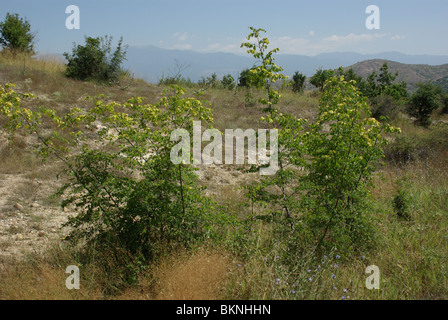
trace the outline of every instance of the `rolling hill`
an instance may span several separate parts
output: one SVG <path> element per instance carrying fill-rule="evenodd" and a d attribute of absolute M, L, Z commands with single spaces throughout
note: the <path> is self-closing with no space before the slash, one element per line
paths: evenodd
<path fill-rule="evenodd" d="M 424 64 L 407 64 L 386 60 L 375 59 L 359 62 L 346 68 L 348 69 L 352 68 L 355 73 L 365 78 L 374 71 L 378 71 L 381 66 L 386 62 L 389 68 L 389 71 L 393 73 L 398 72 L 396 82 L 406 81 L 407 85 L 407 89 L 411 92 L 415 91 L 418 82 L 432 82 L 441 86 L 448 93 L 448 64 L 444 64 L 435 66 Z"/>

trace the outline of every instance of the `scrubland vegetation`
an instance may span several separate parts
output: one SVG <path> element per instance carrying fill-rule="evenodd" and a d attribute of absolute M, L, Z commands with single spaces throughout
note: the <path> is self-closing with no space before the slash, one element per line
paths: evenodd
<path fill-rule="evenodd" d="M 0 53 L 0 123 L 3 138 L 0 159 L 1 176 L 19 175 L 53 185 L 58 197 L 50 199 L 38 190 L 30 195 L 28 184 L 18 191 L 26 202 L 40 198 L 42 210 L 62 204 L 70 214 L 66 228 L 48 241 L 44 250 L 1 260 L 0 299 L 446 299 L 448 294 L 448 116 L 444 113 L 446 93 L 422 85 L 418 93 L 409 97 L 404 84 L 395 84 L 386 66 L 364 81 L 348 70 L 317 71 L 316 91 L 303 90 L 303 76 L 298 72 L 289 87 L 281 68 L 274 63 L 276 50 L 269 50 L 269 41 L 263 37 L 264 30 L 252 28 L 244 47 L 261 63 L 247 70 L 245 79 L 217 79 L 216 75 L 195 84 L 179 77 L 152 84 L 118 73 L 115 62 L 113 83 L 85 77 L 81 80 L 70 78 L 67 67 L 62 62 L 32 58 L 27 54 L 11 54 L 6 49 Z M 229 128 L 278 128 L 280 170 L 273 176 L 260 176 L 255 165 L 198 165 L 173 164 L 168 157 L 175 142 L 169 140 L 169 132 L 175 128 L 183 128 L 191 132 L 192 120 L 199 120 L 222 131 Z M 81 290 L 68 290 L 65 286 L 67 265 L 80 265 Z M 375 264 L 380 270 L 380 289 L 366 289 L 366 268 Z M 13 246 L 18 240 L 0 243 L 0 249 Z M 120 41 L 116 57 L 122 59 Z"/>

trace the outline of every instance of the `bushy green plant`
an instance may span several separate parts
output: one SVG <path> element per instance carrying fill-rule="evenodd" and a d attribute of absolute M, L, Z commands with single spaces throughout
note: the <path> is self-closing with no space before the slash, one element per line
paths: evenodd
<path fill-rule="evenodd" d="M 322 92 L 326 81 L 331 77 L 334 76 L 335 72 L 332 70 L 324 70 L 320 68 L 316 72 L 310 79 L 310 83 L 316 87 Z"/>
<path fill-rule="evenodd" d="M 386 95 L 392 97 L 398 105 L 405 103 L 405 102 L 408 97 L 408 93 L 406 89 L 407 84 L 404 81 L 400 83 L 394 83 L 395 80 L 399 73 L 392 74 L 389 70 L 388 64 L 384 63 L 380 69 L 378 75 L 375 71 L 370 74 L 367 79 L 367 82 L 363 84 L 360 88 L 364 95 L 370 98 L 374 98 L 382 95 Z"/>
<path fill-rule="evenodd" d="M 417 124 L 427 127 L 431 124 L 431 115 L 433 111 L 437 109 L 440 105 L 439 96 L 439 91 L 437 87 L 429 83 L 419 83 L 417 91 L 413 93 L 409 100 L 407 111 L 411 117 L 415 117 Z"/>
<path fill-rule="evenodd" d="M 292 85 L 292 91 L 298 93 L 299 93 L 303 92 L 305 85 L 305 81 L 306 77 L 304 74 L 297 72 L 295 72 L 294 76 L 293 74 Z"/>
<path fill-rule="evenodd" d="M 263 79 L 257 78 L 252 72 L 251 74 L 251 69 L 246 69 L 239 73 L 240 74 L 238 78 L 238 86 L 240 87 L 253 88 L 259 88 L 263 87 L 264 83 Z"/>
<path fill-rule="evenodd" d="M 433 111 L 440 107 L 440 91 L 439 87 L 429 83 L 419 83 L 417 91 L 413 93 L 409 100 L 409 103 L 407 107 L 407 111 L 409 115 L 416 118 L 416 123 L 422 126 L 427 127 L 432 123 L 430 118 Z"/>
<path fill-rule="evenodd" d="M 248 186 L 246 189 L 248 191 L 247 196 L 250 200 L 252 204 L 255 203 L 264 207 L 269 204 L 270 209 L 260 214 L 256 214 L 253 218 L 269 221 L 282 221 L 283 217 L 287 219 L 292 229 L 293 227 L 291 212 L 291 206 L 294 205 L 293 199 L 289 195 L 289 187 L 296 170 L 288 167 L 300 160 L 300 154 L 302 147 L 299 145 L 300 139 L 291 139 L 300 133 L 304 121 L 293 116 L 280 113 L 276 106 L 282 97 L 277 90 L 272 89 L 271 84 L 278 80 L 286 80 L 288 77 L 281 73 L 283 69 L 275 64 L 273 54 L 279 51 L 278 47 L 268 51 L 269 39 L 261 37 L 261 33 L 265 33 L 265 29 L 258 29 L 250 27 L 251 31 L 246 40 L 255 40 L 255 43 L 245 42 L 240 46 L 248 48 L 247 53 L 251 54 L 255 59 L 260 59 L 260 66 L 252 68 L 250 72 L 253 77 L 265 85 L 267 97 L 258 99 L 260 103 L 266 106 L 263 110 L 267 113 L 267 117 L 262 117 L 261 121 L 275 129 L 282 128 L 278 133 L 277 142 L 278 150 L 277 154 L 279 167 L 276 173 L 267 177 L 262 177 L 260 183 Z M 258 170 L 258 166 L 253 166 L 252 170 Z M 259 85 L 258 89 L 263 88 Z"/>
<path fill-rule="evenodd" d="M 346 81 L 353 81 L 355 82 L 351 82 L 358 88 L 359 91 L 362 84 L 364 81 L 362 77 L 357 75 L 352 68 L 346 70 L 340 69 L 338 69 L 337 74 L 344 77 Z"/>
<path fill-rule="evenodd" d="M 30 22 L 26 19 L 20 18 L 18 14 L 13 14 L 7 13 L 4 21 L 0 23 L 0 45 L 4 48 L 8 49 L 12 51 L 17 51 L 32 54 L 34 54 L 34 39 L 36 34 L 31 31 L 31 27 Z"/>
<path fill-rule="evenodd" d="M 278 157 L 279 169 L 275 174 L 261 178 L 260 182 L 251 185 L 246 188 L 248 198 L 260 208 L 260 212 L 254 212 L 253 218 L 272 223 L 280 234 L 279 241 L 283 241 L 284 245 L 295 244 L 287 251 L 291 254 L 297 254 L 294 250 L 303 250 L 310 245 L 316 250 L 322 247 L 335 247 L 341 250 L 352 250 L 367 247 L 373 243 L 373 229 L 370 222 L 372 208 L 368 199 L 373 173 L 379 160 L 383 157 L 383 147 L 387 142 L 383 134 L 399 131 L 387 124 L 382 124 L 372 117 L 366 100 L 355 86 L 355 81 L 346 81 L 344 76 L 332 71 L 322 86 L 323 91 L 316 120 L 304 129 L 305 121 L 288 114 L 284 114 L 274 107 L 280 98 L 279 94 L 272 100 L 266 99 L 262 100 L 271 107 L 264 110 L 269 114 L 261 119 L 271 127 L 278 129 Z M 254 46 L 248 53 L 259 56 L 263 56 Z M 254 36 L 256 29 L 251 28 Z M 257 75 L 263 74 L 254 70 Z M 342 68 L 338 72 L 343 73 Z"/>
<path fill-rule="evenodd" d="M 443 93 L 442 96 L 442 106 L 441 113 L 444 114 L 448 114 L 448 95 L 447 93 Z"/>
<path fill-rule="evenodd" d="M 238 87 L 242 87 L 247 89 L 246 93 L 245 94 L 245 106 L 250 107 L 252 107 L 256 105 L 257 101 L 253 96 L 252 91 L 254 89 L 258 89 L 263 87 L 265 83 L 263 79 L 258 77 L 255 73 L 251 72 L 252 69 L 246 69 L 239 73 L 240 74 L 238 78 Z"/>
<path fill-rule="evenodd" d="M 410 162 L 420 160 L 425 160 L 429 158 L 436 158 L 443 154 L 448 147 L 448 126 L 441 124 L 442 125 L 435 126 L 429 131 L 419 132 L 412 134 L 403 134 L 398 136 L 384 148 L 386 159 L 389 162 L 395 165 L 403 165 Z"/>
<path fill-rule="evenodd" d="M 122 43 L 123 39 L 121 38 L 118 43 L 116 50 L 112 53 L 111 43 L 112 37 L 105 36 L 107 37 L 96 37 L 98 38 L 88 37 L 85 38 L 85 45 L 77 45 L 75 44 L 71 54 L 65 52 L 64 55 L 67 61 L 66 76 L 72 78 L 84 81 L 85 80 L 91 80 L 112 83 L 117 81 L 121 72 L 121 65 L 124 59 L 125 61 L 126 50 Z"/>
<path fill-rule="evenodd" d="M 403 104 L 405 104 L 408 94 L 406 88 L 407 84 L 405 82 L 395 83 L 394 82 L 399 73 L 392 74 L 386 62 L 381 67 L 378 74 L 375 70 L 368 76 L 366 81 L 360 76 L 356 75 L 353 69 L 344 70 L 340 69 L 335 71 L 335 75 L 344 76 L 347 81 L 352 81 L 355 86 L 363 95 L 369 99 L 369 103 L 371 107 L 372 116 L 378 120 L 384 120 L 384 118 L 391 120 L 395 118 Z"/>
<path fill-rule="evenodd" d="M 384 117 L 391 120 L 395 119 L 400 109 L 396 102 L 394 98 L 388 95 L 384 94 L 379 96 L 373 97 L 370 101 L 372 116 L 378 120 L 380 120 Z"/>
<path fill-rule="evenodd" d="M 68 181 L 56 193 L 64 198 L 63 207 L 71 205 L 78 211 L 77 215 L 70 218 L 67 224 L 72 230 L 68 238 L 75 244 L 80 240 L 104 252 L 121 248 L 143 261 L 154 260 L 165 251 L 178 245 L 186 247 L 194 242 L 213 237 L 212 225 L 221 221 L 218 209 L 210 198 L 203 195 L 203 189 L 198 185 L 194 167 L 180 163 L 175 165 L 170 159 L 170 153 L 176 142 L 171 140 L 170 133 L 175 129 L 184 129 L 192 135 L 193 120 L 203 121 L 210 124 L 212 120 L 211 110 L 203 105 L 202 101 L 183 97 L 185 90 L 173 85 L 155 105 L 143 104 L 142 98 L 133 98 L 123 104 L 113 102 L 107 103 L 98 98 L 94 98 L 94 107 L 87 112 L 75 107 L 62 117 L 57 116 L 55 110 L 42 108 L 40 112 L 34 112 L 20 106 L 20 95 L 8 88 L 1 88 L 1 103 L 0 114 L 5 121 L 3 128 L 12 134 L 20 130 L 29 134 L 36 134 L 40 143 L 42 156 L 56 155 L 65 165 Z M 90 126 L 95 121 L 100 121 L 103 127 L 98 131 L 94 144 L 88 142 L 81 126 Z M 41 118 L 49 118 L 58 128 L 48 139 L 41 134 Z M 70 149 L 75 153 L 72 157 L 67 157 L 64 152 Z"/>
<path fill-rule="evenodd" d="M 268 50 L 269 42 L 268 38 L 260 36 L 267 31 L 261 28 L 257 29 L 253 27 L 250 27 L 251 32 L 247 37 L 248 42 L 242 42 L 241 47 L 247 48 L 247 53 L 251 55 L 256 59 L 259 60 L 260 65 L 256 66 L 256 65 L 249 71 L 253 77 L 252 77 L 257 89 L 261 89 L 263 85 L 267 92 L 267 99 L 263 98 L 259 99 L 259 103 L 265 105 L 267 111 L 272 110 L 274 106 L 278 103 L 281 96 L 277 90 L 273 89 L 273 85 L 278 81 L 283 81 L 288 79 L 288 77 L 281 73 L 284 69 L 275 64 L 273 55 L 279 51 L 279 48 L 275 48 L 271 50 Z"/>
<path fill-rule="evenodd" d="M 287 252 L 296 254 L 311 244 L 315 249 L 336 247 L 340 250 L 351 250 L 370 247 L 374 242 L 374 229 L 371 223 L 372 208 L 368 198 L 372 175 L 378 162 L 383 156 L 382 148 L 387 141 L 381 134 L 397 130 L 370 118 L 369 110 L 366 101 L 352 84 L 339 77 L 333 77 L 327 83 L 320 104 L 319 113 L 316 121 L 308 126 L 308 131 L 303 131 L 303 120 L 279 114 L 270 116 L 268 122 L 275 123 L 279 130 L 279 161 L 280 169 L 275 176 L 263 178 L 261 183 L 251 187 L 249 194 L 251 200 L 272 209 L 265 211 L 258 217 L 268 221 L 276 221 L 283 233 L 285 244 L 293 245 Z"/>
<path fill-rule="evenodd" d="M 304 196 L 301 204 L 304 211 L 303 221 L 312 231 L 313 237 L 318 237 L 321 244 L 330 244 L 344 248 L 352 248 L 369 245 L 370 228 L 366 216 L 370 215 L 371 208 L 368 201 L 369 188 L 372 176 L 378 162 L 383 156 L 383 146 L 388 142 L 382 134 L 399 131 L 386 124 L 381 124 L 371 116 L 366 100 L 356 88 L 353 83 L 345 81 L 344 77 L 335 76 L 329 79 L 325 85 L 323 95 L 320 101 L 318 115 L 315 122 L 310 125 L 310 130 L 304 134 L 304 143 L 308 159 L 305 166 L 308 172 L 300 181 Z"/>
<path fill-rule="evenodd" d="M 201 77 L 201 78 L 198 82 L 199 85 L 204 88 L 217 88 L 220 83 L 218 80 L 218 77 L 216 73 L 212 73 L 209 77 Z"/>
<path fill-rule="evenodd" d="M 392 203 L 394 211 L 398 217 L 405 220 L 409 220 L 410 218 L 410 211 L 409 213 L 410 208 L 409 201 L 410 203 L 410 198 L 409 194 L 404 191 L 400 189 L 394 197 Z"/>
<path fill-rule="evenodd" d="M 221 82 L 223 87 L 226 88 L 230 90 L 234 88 L 235 86 L 235 80 L 232 76 L 232 75 L 229 74 L 224 76 Z"/>
<path fill-rule="evenodd" d="M 409 162 L 420 158 L 422 149 L 421 146 L 421 142 L 412 137 L 401 135 L 396 137 L 394 141 L 388 145 L 385 149 L 386 160 L 396 165 L 403 165 Z"/>

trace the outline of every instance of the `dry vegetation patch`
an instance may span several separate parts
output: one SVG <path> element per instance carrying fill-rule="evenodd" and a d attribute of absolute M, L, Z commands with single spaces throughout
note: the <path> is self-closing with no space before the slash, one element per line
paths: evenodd
<path fill-rule="evenodd" d="M 232 266 L 232 259 L 228 254 L 211 250 L 200 250 L 192 254 L 179 254 L 168 258 L 160 265 L 157 272 L 157 276 L 159 280 L 160 291 L 155 298 L 162 300 L 215 300 L 222 299 Z"/>

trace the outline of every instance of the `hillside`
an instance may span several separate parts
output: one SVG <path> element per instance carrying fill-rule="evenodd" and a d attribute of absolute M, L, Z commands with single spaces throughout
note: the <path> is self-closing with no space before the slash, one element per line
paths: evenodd
<path fill-rule="evenodd" d="M 386 62 L 391 73 L 399 72 L 395 82 L 406 81 L 408 90 L 412 92 L 416 89 L 416 84 L 419 82 L 433 82 L 442 86 L 448 93 L 448 64 L 433 66 L 425 64 L 406 64 L 393 61 L 377 59 L 376 59 L 359 62 L 347 68 L 347 69 L 352 68 L 355 73 L 365 78 L 374 71 L 378 72 L 381 66 Z"/>

